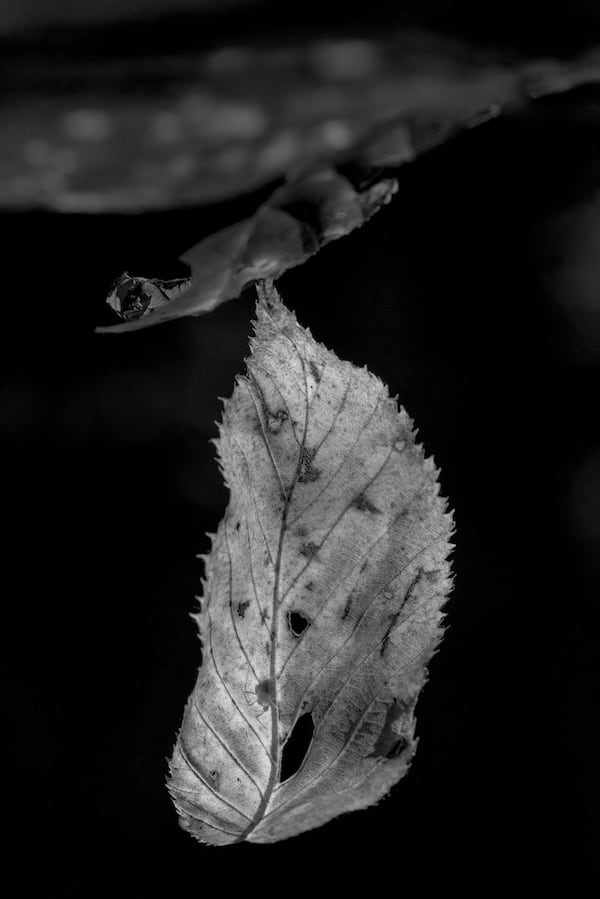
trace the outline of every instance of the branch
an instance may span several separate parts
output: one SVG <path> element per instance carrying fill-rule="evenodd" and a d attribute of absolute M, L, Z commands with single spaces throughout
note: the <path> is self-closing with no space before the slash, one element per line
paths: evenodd
<path fill-rule="evenodd" d="M 147 211 L 217 202 L 256 189 L 317 162 L 336 166 L 355 159 L 367 166 L 400 165 L 450 137 L 456 130 L 524 107 L 540 95 L 565 91 L 583 83 L 600 82 L 600 50 L 587 51 L 569 61 L 525 59 L 481 50 L 434 34 L 396 29 L 374 36 L 320 38 L 304 33 L 296 42 L 271 40 L 266 47 L 256 30 L 245 42 L 209 48 L 194 47 L 183 37 L 204 19 L 180 17 L 182 47 L 177 53 L 144 43 L 149 32 L 141 28 L 77 32 L 76 39 L 5 42 L 0 83 L 0 205 L 11 208 L 91 213 Z"/>

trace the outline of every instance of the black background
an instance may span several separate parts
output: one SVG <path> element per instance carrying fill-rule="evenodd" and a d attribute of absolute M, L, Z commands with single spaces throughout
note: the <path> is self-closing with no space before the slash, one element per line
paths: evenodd
<path fill-rule="evenodd" d="M 201 655 L 192 612 L 202 570 L 194 554 L 204 552 L 228 501 L 209 440 L 245 355 L 254 305 L 253 290 L 210 314 L 124 336 L 94 336 L 93 326 L 113 320 L 103 302 L 109 283 L 123 271 L 166 278 L 186 273 L 177 256 L 204 235 L 251 212 L 266 192 L 217 207 L 133 216 L 66 216 L 2 213 L 2 503 L 7 535 L 3 579 L 6 740 L 10 756 L 5 772 L 10 823 L 21 880 L 61 895 L 86 895 L 99 885 L 116 893 L 185 896 L 250 893 L 291 895 L 455 889 L 481 896 L 566 882 L 573 891 L 595 863 L 599 795 L 595 680 L 598 634 L 600 443 L 598 437 L 598 307 L 565 303 L 555 281 L 576 251 L 572 231 L 599 188 L 600 93 L 583 90 L 535 106 L 537 111 L 487 124 L 401 170 L 399 195 L 363 229 L 332 245 L 279 282 L 280 293 L 318 340 L 381 376 L 414 418 L 427 451 L 434 454 L 456 519 L 455 589 L 447 608 L 449 628 L 418 707 L 419 750 L 409 774 L 380 805 L 274 846 L 202 847 L 180 830 L 164 785 L 166 764 Z"/>

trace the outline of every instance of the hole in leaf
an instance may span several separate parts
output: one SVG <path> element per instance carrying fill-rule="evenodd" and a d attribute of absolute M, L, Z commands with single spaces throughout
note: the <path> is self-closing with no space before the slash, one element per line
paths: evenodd
<path fill-rule="evenodd" d="M 289 624 L 294 636 L 300 636 L 306 629 L 309 623 L 308 619 L 301 613 L 293 610 L 289 615 Z"/>
<path fill-rule="evenodd" d="M 280 783 L 286 781 L 298 771 L 308 751 L 314 732 L 314 725 L 311 713 L 307 712 L 298 718 L 284 745 L 282 753 L 280 775 Z"/>

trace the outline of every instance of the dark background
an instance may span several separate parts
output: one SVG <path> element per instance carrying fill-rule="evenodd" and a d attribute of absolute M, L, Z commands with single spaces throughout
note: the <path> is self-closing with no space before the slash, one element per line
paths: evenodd
<path fill-rule="evenodd" d="M 447 607 L 449 628 L 418 706 L 419 751 L 409 774 L 377 808 L 342 817 L 319 829 L 274 846 L 203 847 L 180 830 L 164 784 L 168 758 L 201 655 L 192 612 L 202 570 L 194 554 L 204 552 L 228 502 L 209 441 L 245 354 L 254 306 L 253 290 L 208 315 L 122 336 L 94 336 L 93 326 L 112 321 L 103 296 L 121 271 L 166 278 L 186 274 L 177 256 L 204 235 L 249 214 L 272 189 L 216 207 L 131 216 L 64 216 L 39 212 L 0 215 L 3 238 L 0 431 L 3 455 L 1 496 L 6 530 L 3 582 L 6 733 L 6 804 L 21 881 L 63 895 L 87 895 L 98 885 L 117 893 L 190 896 L 249 893 L 334 895 L 457 889 L 480 896 L 565 883 L 573 896 L 595 864 L 599 803 L 597 682 L 600 521 L 600 436 L 598 432 L 598 369 L 600 361 L 600 91 L 589 88 L 541 101 L 526 113 L 488 123 L 403 168 L 397 198 L 368 224 L 281 279 L 279 289 L 302 323 L 341 357 L 366 365 L 385 380 L 414 418 L 427 451 L 434 454 L 456 519 L 455 590 Z"/>

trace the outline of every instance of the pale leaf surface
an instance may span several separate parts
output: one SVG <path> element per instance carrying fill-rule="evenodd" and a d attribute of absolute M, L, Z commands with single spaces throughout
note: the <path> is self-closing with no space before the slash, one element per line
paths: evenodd
<path fill-rule="evenodd" d="M 169 788 L 185 828 L 203 843 L 222 844 L 240 841 L 275 842 L 321 825 L 339 814 L 376 804 L 404 774 L 415 750 L 414 706 L 426 678 L 426 666 L 441 636 L 442 607 L 451 585 L 447 558 L 453 522 L 439 493 L 436 468 L 416 442 L 411 421 L 376 376 L 336 357 L 301 327 L 270 285 L 260 288 L 255 331 L 245 377 L 238 377 L 231 400 L 226 401 L 217 446 L 222 471 L 230 492 L 229 506 L 206 558 L 206 578 L 198 621 L 203 645 L 203 660 L 173 753 Z M 314 727 L 311 742 L 297 771 L 282 782 L 281 759 L 298 720 Z"/>

